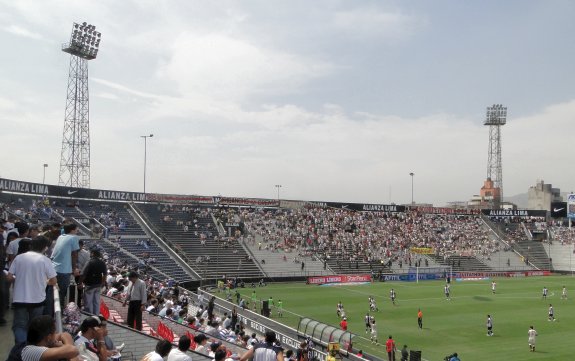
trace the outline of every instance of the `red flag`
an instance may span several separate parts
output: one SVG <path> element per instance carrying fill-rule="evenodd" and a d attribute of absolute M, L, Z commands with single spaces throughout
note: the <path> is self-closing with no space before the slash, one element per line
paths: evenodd
<path fill-rule="evenodd" d="M 173 342 L 174 338 L 174 335 L 171 329 L 162 323 L 160 322 L 158 325 L 157 330 L 158 334 L 164 339 L 170 342 Z"/>
<path fill-rule="evenodd" d="M 109 319 L 110 315 L 110 311 L 107 305 L 105 304 L 103 300 L 102 300 L 100 304 L 100 314 L 107 320 Z"/>

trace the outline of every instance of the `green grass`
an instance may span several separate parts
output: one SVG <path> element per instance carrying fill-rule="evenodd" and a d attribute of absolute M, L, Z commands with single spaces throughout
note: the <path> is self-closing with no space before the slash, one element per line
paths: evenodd
<path fill-rule="evenodd" d="M 517 278 L 497 278 L 497 293 L 493 295 L 490 288 L 490 281 L 451 282 L 452 301 L 445 300 L 443 293 L 444 281 L 425 281 L 418 284 L 405 282 L 374 283 L 369 285 L 352 285 L 333 287 L 307 285 L 302 283 L 286 283 L 269 285 L 264 288 L 256 288 L 258 299 L 266 299 L 271 296 L 276 300 L 282 299 L 284 307 L 284 318 L 273 318 L 296 329 L 301 316 L 312 318 L 338 327 L 340 321 L 336 314 L 337 301 L 342 301 L 346 310 L 350 331 L 357 335 L 353 344 L 366 353 L 386 357 L 384 346 L 371 345 L 365 332 L 363 319 L 368 309 L 368 295 L 375 295 L 380 312 L 375 312 L 380 344 L 392 334 L 399 350 L 406 343 L 409 349 L 422 350 L 423 358 L 429 360 L 442 360 L 445 355 L 458 351 L 461 360 L 571 360 L 575 349 L 572 343 L 575 336 L 575 278 L 567 276 Z M 532 324 L 538 333 L 536 353 L 529 353 L 527 332 Z M 491 314 L 494 325 L 494 337 L 486 336 L 486 314 Z M 553 304 L 557 321 L 549 322 L 546 317 L 549 303 Z M 423 330 L 419 330 L 417 324 L 417 311 L 419 307 L 423 313 Z M 393 287 L 397 291 L 396 307 L 389 300 L 389 290 Z M 568 295 L 574 299 L 561 300 L 561 289 L 564 284 L 567 288 Z M 247 301 L 251 299 L 251 288 L 240 290 Z M 549 296 L 546 302 L 541 296 L 543 285 L 549 289 Z"/>

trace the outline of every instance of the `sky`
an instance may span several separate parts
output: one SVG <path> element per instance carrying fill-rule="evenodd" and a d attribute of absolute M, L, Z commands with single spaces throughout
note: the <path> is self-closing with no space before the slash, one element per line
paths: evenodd
<path fill-rule="evenodd" d="M 410 203 L 412 172 L 414 201 L 440 206 L 452 201 L 466 201 L 479 192 L 487 173 L 488 127 L 484 126 L 486 106 L 499 103 L 508 107 L 507 123 L 502 129 L 503 187 L 506 196 L 524 193 L 540 179 L 566 191 L 575 190 L 575 167 L 571 166 L 575 120 L 575 1 L 352 1 L 292 0 L 286 1 L 104 0 L 100 1 L 0 0 L 0 141 L 3 146 L 1 177 L 41 183 L 44 163 L 48 164 L 45 183 L 57 185 L 70 56 L 60 48 L 69 38 L 73 22 L 94 24 L 102 36 L 98 58 L 89 62 L 90 83 L 91 187 L 103 189 L 143 191 L 144 143 L 140 135 L 155 134 L 147 143 L 147 192 L 275 198 L 278 183 L 282 199 L 382 203 Z"/>

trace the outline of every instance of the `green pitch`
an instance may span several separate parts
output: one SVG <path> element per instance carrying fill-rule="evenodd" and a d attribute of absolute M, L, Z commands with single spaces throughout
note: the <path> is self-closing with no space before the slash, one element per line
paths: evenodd
<path fill-rule="evenodd" d="M 575 336 L 575 277 L 567 276 L 494 279 L 497 284 L 496 293 L 492 294 L 490 281 L 451 282 L 451 301 L 446 301 L 443 291 L 444 281 L 424 281 L 419 283 L 393 282 L 328 287 L 298 283 L 276 284 L 255 288 L 258 300 L 273 297 L 274 301 L 283 300 L 284 316 L 280 319 L 275 308 L 271 317 L 296 329 L 301 316 L 312 318 L 338 327 L 340 320 L 336 314 L 336 305 L 340 300 L 345 307 L 349 331 L 357 335 L 354 339 L 354 346 L 362 349 L 365 353 L 387 358 L 384 346 L 372 344 L 365 332 L 364 317 L 369 308 L 368 295 L 376 298 L 379 312 L 372 312 L 376 319 L 380 344 L 384 344 L 388 336 L 392 335 L 399 350 L 406 343 L 409 349 L 422 350 L 422 357 L 427 360 L 442 360 L 447 355 L 457 351 L 463 361 L 506 360 L 571 360 L 575 351 L 573 340 Z M 527 331 L 530 325 L 534 326 L 538 334 L 535 354 L 529 351 Z M 486 322 L 487 314 L 492 315 L 494 336 L 487 336 Z M 554 305 L 556 322 L 549 322 L 547 318 L 549 303 Z M 252 288 L 241 289 L 242 296 L 251 304 Z M 423 311 L 423 330 L 419 329 L 417 323 L 418 307 Z M 389 300 L 389 291 L 393 286 L 397 295 L 395 307 Z M 568 300 L 560 299 L 563 284 L 567 287 Z M 545 285 L 549 291 L 547 301 L 542 299 L 542 290 Z"/>

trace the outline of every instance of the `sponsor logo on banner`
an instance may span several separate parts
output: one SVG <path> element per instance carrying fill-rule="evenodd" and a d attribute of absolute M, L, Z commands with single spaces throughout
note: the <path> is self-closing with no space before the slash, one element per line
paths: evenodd
<path fill-rule="evenodd" d="M 473 209 L 461 209 L 441 207 L 416 207 L 415 210 L 422 213 L 441 214 L 455 214 L 466 215 L 479 214 L 481 210 Z"/>
<path fill-rule="evenodd" d="M 332 283 L 348 283 L 367 282 L 371 282 L 371 275 L 367 274 L 360 275 L 347 275 L 325 276 L 316 276 L 308 278 L 308 283 L 311 284 L 319 284 L 319 285 L 323 284 Z"/>
<path fill-rule="evenodd" d="M 567 217 L 567 202 L 552 202 L 551 205 L 550 212 L 550 216 L 553 218 L 563 218 Z"/>
<path fill-rule="evenodd" d="M 433 254 L 435 253 L 433 248 L 425 247 L 411 247 L 410 250 L 412 253 L 423 254 Z"/>
<path fill-rule="evenodd" d="M 6 191 L 23 193 L 40 194 L 49 194 L 49 189 L 47 185 L 26 182 L 16 181 L 4 179 L 0 179 L 0 191 Z"/>
<path fill-rule="evenodd" d="M 492 209 L 483 209 L 482 212 L 485 215 L 491 217 L 545 217 L 547 211 L 543 210 L 514 210 Z"/>

